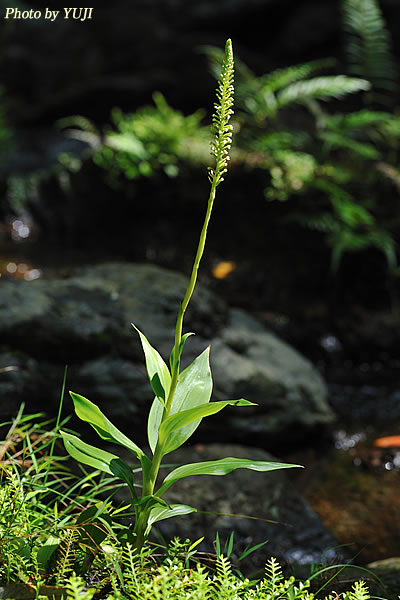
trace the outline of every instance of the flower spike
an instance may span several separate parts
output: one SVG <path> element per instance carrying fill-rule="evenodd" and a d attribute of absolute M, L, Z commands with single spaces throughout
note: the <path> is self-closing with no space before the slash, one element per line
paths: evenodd
<path fill-rule="evenodd" d="M 216 94 L 218 102 L 214 103 L 215 111 L 212 118 L 214 138 L 211 144 L 211 153 L 215 158 L 215 167 L 209 169 L 209 176 L 210 182 L 216 186 L 223 181 L 223 176 L 227 169 L 228 160 L 230 160 L 229 153 L 232 141 L 232 126 L 229 122 L 234 111 L 232 109 L 234 88 L 233 84 L 234 76 L 234 66 L 232 46 L 232 42 L 228 38 L 225 48 L 225 53 L 220 77 L 218 83 Z"/>

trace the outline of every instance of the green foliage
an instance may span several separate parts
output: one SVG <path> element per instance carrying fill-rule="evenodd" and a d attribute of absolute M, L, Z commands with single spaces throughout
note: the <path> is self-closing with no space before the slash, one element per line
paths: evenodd
<path fill-rule="evenodd" d="M 351 74 L 357 77 L 338 74 L 326 75 L 326 70 L 335 66 L 332 60 L 322 60 L 286 67 L 257 77 L 243 62 L 238 61 L 236 130 L 237 162 L 244 162 L 248 167 L 267 170 L 269 177 L 266 181 L 265 196 L 270 200 L 286 201 L 298 195 L 304 201 L 289 218 L 308 227 L 326 233 L 325 239 L 332 252 L 332 270 L 338 270 L 344 254 L 373 247 L 386 256 L 389 274 L 397 274 L 397 263 L 393 213 L 389 203 L 376 200 L 391 193 L 388 181 L 400 191 L 399 150 L 400 128 L 398 115 L 363 107 L 352 112 L 341 111 L 340 99 L 356 92 L 365 102 L 382 100 L 382 92 L 389 94 L 395 92 L 397 75 L 391 51 L 391 41 L 377 0 L 343 0 L 343 16 Z M 206 47 L 214 74 L 221 61 L 220 49 Z M 292 121 L 290 109 L 296 109 L 297 121 Z M 334 113 L 329 105 L 330 100 L 336 100 Z M 358 99 L 352 103 L 357 106 Z"/>
<path fill-rule="evenodd" d="M 370 85 L 367 80 L 339 75 L 309 77 L 313 72 L 330 63 L 327 61 L 316 61 L 312 63 L 306 63 L 277 70 L 269 74 L 258 77 L 251 75 L 244 82 L 238 81 L 238 106 L 251 115 L 257 122 L 262 123 L 266 120 L 276 118 L 279 110 L 290 106 L 307 104 L 313 100 L 321 100 L 326 101 L 330 99 L 340 98 L 348 94 L 370 89 Z"/>
<path fill-rule="evenodd" d="M 386 257 L 389 275 L 397 273 L 396 247 L 389 210 L 375 199 L 382 195 L 386 178 L 400 190 L 400 173 L 398 169 L 400 129 L 398 115 L 364 108 L 351 112 L 331 112 L 320 103 L 339 98 L 354 92 L 372 92 L 379 87 L 378 82 L 388 82 L 395 73 L 390 67 L 389 36 L 376 1 L 344 0 L 343 5 L 347 31 L 352 27 L 352 47 L 359 48 L 358 59 L 359 69 L 351 71 L 362 78 L 353 78 L 342 75 L 318 75 L 318 71 L 333 66 L 331 61 L 316 61 L 281 69 L 257 77 L 242 62 L 238 71 L 237 93 L 238 99 L 237 129 L 238 161 L 243 160 L 248 166 L 267 170 L 270 176 L 264 194 L 270 200 L 286 201 L 297 195 L 306 201 L 289 218 L 326 234 L 325 240 L 331 249 L 332 270 L 338 270 L 344 254 L 374 247 Z M 295 106 L 298 114 L 303 110 L 305 126 L 287 128 L 288 110 Z M 207 48 L 213 68 L 220 59 L 220 50 Z M 359 40 L 354 40 L 354 32 L 358 32 Z"/>
<path fill-rule="evenodd" d="M 313 600 L 314 596 L 309 590 L 311 581 L 297 581 L 293 576 L 287 579 L 283 575 L 279 564 L 273 557 L 267 562 L 264 578 L 255 585 L 247 579 L 234 576 L 229 559 L 220 554 L 216 559 L 214 572 L 208 572 L 200 562 L 195 563 L 195 568 L 188 568 L 179 555 L 183 545 L 176 540 L 169 548 L 169 552 L 161 565 L 157 566 L 151 565 L 147 558 L 139 557 L 129 545 L 120 556 L 118 566 L 118 579 L 121 583 L 122 595 L 117 585 L 108 600 L 124 597 L 147 600 Z M 370 596 L 363 581 L 354 583 L 352 590 L 343 594 L 344 600 L 368 600 Z M 336 596 L 329 595 L 325 600 L 333 600 Z"/>
<path fill-rule="evenodd" d="M 60 581 L 72 572 L 84 572 L 96 556 L 103 540 L 109 535 L 110 507 L 107 502 L 98 502 L 98 496 L 112 493 L 115 480 L 103 478 L 95 484 L 96 473 L 82 473 L 78 475 L 71 473 L 64 464 L 67 458 L 56 453 L 59 443 L 58 427 L 66 424 L 57 422 L 55 428 L 50 421 L 43 420 L 42 414 L 24 415 L 22 408 L 12 423 L 1 423 L 0 428 L 8 427 L 8 431 L 0 445 L 0 500 L 2 508 L 0 515 L 0 581 L 4 583 L 22 582 Z"/>
<path fill-rule="evenodd" d="M 91 425 L 102 439 L 122 446 L 131 452 L 141 465 L 142 475 L 142 492 L 139 498 L 135 488 L 133 472 L 127 463 L 115 455 L 87 444 L 75 436 L 63 432 L 65 447 L 72 457 L 85 464 L 116 477 L 128 485 L 135 514 L 135 527 L 132 538 L 135 549 L 140 551 L 154 523 L 176 516 L 195 512 L 195 508 L 178 504 L 169 505 L 161 498 L 171 485 L 185 477 L 203 474 L 221 476 L 240 468 L 262 471 L 266 471 L 297 466 L 287 464 L 231 458 L 184 465 L 176 468 L 168 474 L 157 489 L 156 485 L 162 459 L 165 455 L 180 447 L 193 433 L 203 418 L 215 414 L 229 405 L 246 406 L 253 404 L 243 399 L 211 402 L 212 383 L 208 348 L 180 373 L 180 359 L 184 344 L 189 335 L 182 332 L 184 315 L 196 285 L 198 269 L 204 251 L 208 226 L 217 188 L 222 181 L 227 169 L 232 136 L 231 120 L 233 100 L 233 56 L 231 43 L 229 39 L 226 44 L 223 65 L 218 83 L 213 124 L 214 139 L 211 145 L 211 152 L 216 164 L 208 170 L 211 187 L 206 214 L 187 290 L 179 309 L 176 323 L 175 340 L 171 354 L 169 368 L 161 356 L 142 333 L 138 330 L 145 357 L 147 372 L 155 397 L 148 419 L 148 437 L 153 456 L 149 458 L 139 446 L 116 428 L 94 403 L 76 393 L 71 394 L 77 416 Z"/>
<path fill-rule="evenodd" d="M 295 581 L 293 577 L 285 579 L 276 560 L 272 558 L 267 564 L 263 581 L 250 581 L 231 566 L 229 559 L 233 552 L 233 533 L 222 546 L 217 534 L 215 558 L 196 551 L 203 538 L 192 543 L 188 540 L 182 542 L 176 538 L 166 548 L 146 544 L 139 550 L 127 528 L 119 528 L 117 536 L 113 519 L 125 511 L 126 507 L 112 509 L 109 500 L 98 501 L 98 494 L 108 497 L 114 490 L 113 481 L 108 480 L 94 488 L 92 474 L 81 477 L 72 476 L 65 466 L 59 467 L 64 458 L 56 454 L 58 439 L 53 443 L 60 422 L 54 427 L 39 414 L 24 415 L 22 408 L 14 422 L 0 424 L 9 429 L 0 445 L 0 500 L 2 508 L 0 515 L 0 584 L 4 598 L 25 597 L 28 585 L 38 599 L 62 594 L 68 600 L 91 600 L 95 595 L 110 600 L 136 599 L 141 600 L 162 600 L 167 599 L 188 600 L 270 600 L 274 598 L 284 600 L 312 600 L 308 582 Z M 369 600 L 368 592 L 363 582 L 357 582 L 348 594 L 342 596 L 346 600 Z M 246 548 L 239 560 L 263 545 Z M 206 555 L 208 568 L 200 562 Z M 46 480 L 46 486 L 39 485 L 40 480 Z"/>
<path fill-rule="evenodd" d="M 67 600 L 92 600 L 94 595 L 95 591 L 94 589 L 86 589 L 86 584 L 82 578 L 73 574 L 67 580 L 65 586 L 67 594 Z"/>
<path fill-rule="evenodd" d="M 119 109 L 114 109 L 112 115 L 114 129 L 106 131 L 104 140 L 99 149 L 94 154 L 94 161 L 108 172 L 113 181 L 117 181 L 118 177 L 122 174 L 129 179 L 133 179 L 143 176 L 148 177 L 161 169 L 168 177 L 175 177 L 179 172 L 179 164 L 182 159 L 199 158 L 195 148 L 200 147 L 200 156 L 204 153 L 203 148 L 208 142 L 208 131 L 200 125 L 204 115 L 202 111 L 198 111 L 190 115 L 186 116 L 170 107 L 162 94 L 157 92 L 153 94 L 154 106 L 146 106 L 131 114 L 125 114 Z M 81 127 L 85 125 L 80 123 Z"/>
<path fill-rule="evenodd" d="M 372 95 L 375 100 L 383 97 L 375 92 L 392 92 L 397 90 L 398 71 L 391 50 L 391 38 L 382 15 L 378 0 L 342 0 L 342 4 L 344 27 L 347 34 L 347 42 L 346 47 L 350 71 L 355 75 L 363 77 L 372 83 L 374 90 Z"/>
<path fill-rule="evenodd" d="M 394 209 L 377 202 L 376 197 L 390 194 L 390 184 L 400 190 L 399 154 L 400 120 L 397 114 L 364 108 L 370 102 L 387 102 L 396 89 L 397 73 L 391 51 L 391 39 L 382 16 L 378 0 L 342 0 L 343 23 L 350 75 L 338 72 L 334 59 L 322 59 L 281 68 L 262 75 L 255 75 L 245 63 L 236 59 L 237 82 L 236 86 L 237 112 L 224 135 L 229 134 L 232 126 L 236 132 L 236 147 L 231 154 L 235 164 L 243 163 L 250 169 L 265 170 L 265 197 L 269 200 L 285 201 L 297 195 L 305 201 L 293 216 L 302 224 L 326 233 L 325 239 L 332 252 L 332 269 L 338 269 L 344 254 L 373 247 L 386 256 L 389 274 L 397 274 L 394 222 L 390 213 Z M 162 172 L 173 178 L 184 164 L 206 164 L 209 131 L 201 124 L 202 112 L 186 116 L 170 107 L 158 91 L 154 96 L 154 106 L 141 108 L 135 114 L 126 115 L 116 108 L 113 113 L 113 128 L 101 135 L 86 119 L 75 117 L 75 123 L 81 130 L 74 134 L 92 145 L 94 161 L 104 168 L 113 182 L 150 176 Z M 339 195 L 346 198 L 345 205 L 370 214 L 369 224 L 345 218 L 337 205 Z M 223 49 L 208 46 L 203 49 L 209 55 L 212 73 L 219 79 L 224 58 Z M 355 95 L 353 111 L 343 110 L 343 101 L 350 94 Z M 220 126 L 218 109 L 213 118 L 214 128 Z M 211 141 L 213 154 L 217 153 L 218 137 Z M 225 108 L 231 118 L 231 106 Z"/>

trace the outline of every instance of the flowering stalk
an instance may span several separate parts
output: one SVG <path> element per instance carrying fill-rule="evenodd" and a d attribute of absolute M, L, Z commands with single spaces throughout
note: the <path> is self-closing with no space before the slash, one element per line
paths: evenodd
<path fill-rule="evenodd" d="M 225 53 L 221 73 L 216 91 L 217 101 L 214 105 L 215 110 L 212 120 L 214 137 L 211 143 L 211 153 L 215 158 L 215 168 L 209 168 L 209 178 L 211 186 L 205 218 L 201 233 L 189 283 L 183 300 L 180 306 L 176 324 L 173 357 L 171 385 L 165 407 L 166 417 L 170 413 L 172 402 L 178 381 L 179 375 L 180 354 L 179 350 L 182 342 L 182 331 L 184 315 L 196 285 L 198 270 L 205 246 L 208 227 L 215 198 L 217 186 L 224 180 L 223 176 L 227 169 L 232 139 L 232 126 L 229 122 L 234 111 L 232 110 L 234 89 L 233 83 L 234 75 L 234 67 L 232 43 L 228 38 L 225 48 Z"/>
<path fill-rule="evenodd" d="M 127 538 L 136 550 L 140 550 L 148 536 L 153 524 L 164 519 L 194 512 L 195 508 L 181 504 L 168 504 L 162 497 L 171 485 L 185 477 L 197 475 L 225 475 L 240 468 L 262 471 L 290 468 L 296 465 L 227 457 L 214 461 L 206 461 L 181 465 L 166 475 L 157 490 L 156 483 L 163 457 L 181 446 L 191 437 L 203 418 L 217 413 L 227 406 L 249 406 L 254 404 L 244 399 L 210 402 L 212 391 L 212 381 L 208 350 L 203 351 L 180 375 L 180 358 L 184 343 L 189 334 L 182 335 L 184 315 L 195 288 L 199 266 L 205 247 L 208 226 L 218 185 L 223 181 L 223 176 L 227 170 L 232 134 L 230 119 L 233 112 L 233 57 L 231 40 L 227 40 L 223 65 L 217 89 L 217 100 L 213 117 L 214 138 L 211 144 L 211 152 L 215 160 L 215 166 L 209 169 L 209 178 L 211 186 L 206 213 L 188 286 L 178 313 L 169 369 L 161 356 L 138 329 L 145 356 L 147 372 L 155 397 L 149 413 L 147 430 L 150 449 L 153 454 L 152 459 L 132 440 L 114 426 L 94 403 L 82 396 L 71 392 L 76 414 L 84 421 L 89 422 L 103 440 L 122 446 L 130 451 L 141 463 L 142 475 L 142 491 L 140 499 L 135 492 L 134 472 L 128 464 L 116 455 L 85 443 L 74 435 L 62 432 L 67 451 L 78 461 L 115 476 L 128 486 L 136 517 L 134 531 L 127 533 Z"/>
<path fill-rule="evenodd" d="M 174 345 L 172 353 L 171 376 L 171 382 L 165 405 L 163 420 L 169 416 L 179 378 L 179 371 L 182 340 L 182 332 L 184 315 L 195 288 L 200 262 L 204 252 L 208 227 L 215 198 L 217 186 L 223 181 L 223 176 L 227 169 L 232 139 L 232 126 L 229 122 L 232 114 L 233 98 L 234 89 L 233 85 L 234 69 L 232 42 L 228 38 L 225 48 L 225 53 L 221 73 L 216 91 L 217 101 L 214 105 L 215 111 L 212 119 L 214 136 L 211 145 L 211 153 L 215 158 L 215 168 L 209 168 L 209 178 L 211 186 L 206 213 L 187 289 L 179 309 L 176 324 Z M 154 493 L 154 489 L 163 456 L 161 444 L 157 443 L 148 479 L 143 484 L 143 496 L 150 496 Z M 140 536 L 141 531 L 135 532 Z M 139 526 L 140 531 L 144 528 Z"/>

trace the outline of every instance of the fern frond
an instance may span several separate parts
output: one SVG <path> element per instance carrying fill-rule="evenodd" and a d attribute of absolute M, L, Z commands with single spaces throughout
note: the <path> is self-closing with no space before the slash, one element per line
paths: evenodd
<path fill-rule="evenodd" d="M 222 554 L 220 554 L 217 559 L 216 564 L 216 569 L 217 575 L 220 580 L 227 579 L 231 576 L 232 572 L 232 568 L 229 559 Z"/>
<path fill-rule="evenodd" d="M 266 562 L 265 569 L 265 579 L 268 583 L 271 590 L 274 590 L 278 585 L 284 578 L 282 573 L 282 569 L 280 565 L 277 560 L 273 556 Z"/>
<path fill-rule="evenodd" d="M 65 583 L 65 586 L 67 590 L 67 600 L 92 600 L 96 590 L 88 588 L 90 589 L 85 590 L 85 583 L 82 578 L 72 574 Z"/>
<path fill-rule="evenodd" d="M 123 550 L 122 557 L 122 561 L 124 589 L 131 596 L 135 599 L 141 597 L 141 587 L 137 575 L 137 567 L 138 557 L 132 545 L 128 543 Z"/>
<path fill-rule="evenodd" d="M 352 590 L 345 595 L 345 600 L 369 600 L 370 598 L 369 590 L 368 590 L 364 581 L 358 581 L 353 584 Z"/>
<path fill-rule="evenodd" d="M 280 108 L 295 103 L 304 103 L 311 99 L 321 100 L 325 101 L 333 98 L 338 99 L 348 94 L 367 90 L 371 87 L 368 81 L 364 79 L 350 77 L 343 75 L 338 75 L 334 76 L 322 76 L 292 83 L 277 93 L 277 103 Z"/>
<path fill-rule="evenodd" d="M 79 537 L 79 533 L 77 529 L 67 529 L 65 535 L 59 545 L 57 555 L 57 576 L 61 582 L 66 576 L 74 571 L 77 548 L 76 547 L 76 543 Z"/>
<path fill-rule="evenodd" d="M 333 233 L 337 232 L 340 228 L 338 221 L 329 213 L 322 213 L 318 215 L 305 216 L 300 214 L 293 214 L 290 219 L 291 222 L 295 222 L 313 231 L 329 233 Z"/>
<path fill-rule="evenodd" d="M 320 133 L 321 138 L 329 149 L 334 148 L 340 148 L 349 150 L 354 154 L 368 160 L 379 160 L 381 157 L 381 152 L 375 148 L 372 144 L 358 141 L 346 135 L 330 131 L 325 131 Z"/>
<path fill-rule="evenodd" d="M 276 95 L 279 90 L 283 90 L 292 84 L 303 80 L 316 72 L 333 65 L 335 63 L 330 59 L 323 59 L 275 70 L 272 72 L 259 77 L 252 76 L 245 79 L 239 78 L 236 88 L 238 104 L 253 115 L 257 120 L 261 120 L 269 115 L 273 115 L 278 110 L 279 106 Z"/>
<path fill-rule="evenodd" d="M 242 592 L 250 586 L 250 581 L 247 579 L 240 579 L 233 575 L 231 565 L 229 559 L 222 554 L 220 554 L 217 559 L 216 564 L 216 573 L 213 578 L 213 585 L 214 593 L 211 597 L 217 600 L 230 600 L 237 599 L 242 597 Z"/>
<path fill-rule="evenodd" d="M 336 63 L 333 59 L 322 59 L 313 61 L 276 70 L 259 78 L 260 93 L 273 93 L 293 83 L 301 81 L 316 72 L 332 66 Z"/>
<path fill-rule="evenodd" d="M 345 114 L 326 115 L 325 122 L 327 126 L 331 129 L 347 132 L 353 130 L 360 130 L 365 128 L 371 126 L 383 123 L 387 123 L 392 121 L 393 117 L 390 113 L 381 111 L 374 111 L 366 109 Z"/>
<path fill-rule="evenodd" d="M 348 34 L 347 53 L 350 66 L 350 73 L 368 79 L 376 88 L 392 92 L 397 89 L 397 70 L 391 50 L 391 37 L 387 29 L 377 0 L 343 0 L 342 4 L 344 27 Z"/>

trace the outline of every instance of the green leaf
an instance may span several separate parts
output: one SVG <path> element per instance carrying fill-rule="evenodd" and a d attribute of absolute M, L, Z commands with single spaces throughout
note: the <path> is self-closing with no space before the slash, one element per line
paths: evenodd
<path fill-rule="evenodd" d="M 209 362 L 209 347 L 204 352 L 193 361 L 180 375 L 171 408 L 170 416 L 184 410 L 190 409 L 200 405 L 207 404 L 210 400 L 212 389 L 212 380 Z M 164 408 L 158 400 L 155 400 L 151 408 L 148 421 L 148 437 L 150 446 L 154 454 L 158 438 L 158 432 L 162 420 Z M 184 426 L 178 431 L 173 433 L 168 441 L 168 453 L 181 446 L 192 434 L 200 424 L 201 418 Z"/>
<path fill-rule="evenodd" d="M 187 505 L 172 504 L 169 509 L 162 506 L 154 506 L 151 510 L 148 520 L 147 527 L 145 531 L 145 537 L 149 534 L 153 524 L 159 521 L 174 517 L 192 513 L 198 510 Z"/>
<path fill-rule="evenodd" d="M 107 500 L 102 503 L 99 502 L 83 511 L 77 518 L 76 523 L 79 534 L 78 541 L 84 549 L 84 556 L 82 561 L 81 570 L 86 570 L 96 554 L 100 549 L 100 545 L 110 533 L 112 522 L 110 517 L 106 511 L 108 504 Z"/>
<path fill-rule="evenodd" d="M 256 404 L 243 399 L 233 400 L 214 402 L 201 405 L 191 409 L 185 410 L 170 416 L 163 421 L 159 429 L 159 442 L 164 445 L 163 449 L 164 455 L 177 448 L 175 445 L 179 437 L 179 433 L 174 436 L 170 435 L 187 425 L 205 417 L 218 413 L 228 405 L 239 406 L 248 406 Z M 187 440 L 184 433 L 183 437 L 185 438 L 180 444 Z"/>
<path fill-rule="evenodd" d="M 80 419 L 89 423 L 95 430 L 102 439 L 121 445 L 129 450 L 139 459 L 144 456 L 144 452 L 132 441 L 115 427 L 100 410 L 97 405 L 80 395 L 70 391 L 70 394 L 74 403 L 75 412 Z"/>
<path fill-rule="evenodd" d="M 159 376 L 156 372 L 150 382 L 154 393 L 162 403 L 164 406 L 165 404 L 166 397 L 165 395 L 165 391 L 161 383 L 160 377 Z"/>
<path fill-rule="evenodd" d="M 157 504 L 162 506 L 166 508 L 170 508 L 170 506 L 166 501 L 159 497 L 155 495 L 147 495 L 149 496 L 144 496 L 136 501 L 134 503 L 135 506 L 143 506 L 145 503 L 147 508 Z"/>
<path fill-rule="evenodd" d="M 129 465 L 117 456 L 113 454 L 88 444 L 84 442 L 75 436 L 64 432 L 61 432 L 65 447 L 68 453 L 77 461 L 109 474 L 113 475 L 127 483 L 130 487 L 133 486 L 133 473 Z"/>
<path fill-rule="evenodd" d="M 159 399 L 165 402 L 165 398 L 168 396 L 171 380 L 171 376 L 167 366 L 157 350 L 152 347 L 146 337 L 132 323 L 132 325 L 139 334 L 145 356 L 147 373 L 154 392 Z"/>
<path fill-rule="evenodd" d="M 255 461 L 247 459 L 243 459 L 229 457 L 218 460 L 187 464 L 177 468 L 170 472 L 165 478 L 161 487 L 157 492 L 160 497 L 167 489 L 177 481 L 188 476 L 199 475 L 213 475 L 220 476 L 228 474 L 237 469 L 244 468 L 256 471 L 270 471 L 287 468 L 301 467 L 301 465 L 283 463 L 279 463 L 267 461 Z"/>
<path fill-rule="evenodd" d="M 189 336 L 196 335 L 190 331 L 182 336 L 178 354 L 179 354 L 178 359 L 180 361 L 184 345 Z M 171 370 L 173 369 L 175 349 L 175 346 L 172 350 L 170 357 L 170 364 Z"/>
<path fill-rule="evenodd" d="M 46 541 L 38 550 L 36 559 L 40 573 L 46 572 L 47 566 L 52 556 L 59 546 L 60 540 L 59 538 L 52 535 L 50 535 Z"/>
<path fill-rule="evenodd" d="M 332 98 L 340 98 L 347 94 L 369 90 L 371 86 L 369 82 L 364 79 L 350 77 L 343 75 L 336 75 L 332 76 L 322 76 L 296 82 L 292 83 L 277 93 L 277 98 L 278 106 L 283 107 L 293 103 L 304 103 L 311 99 L 322 100 L 328 100 Z"/>

